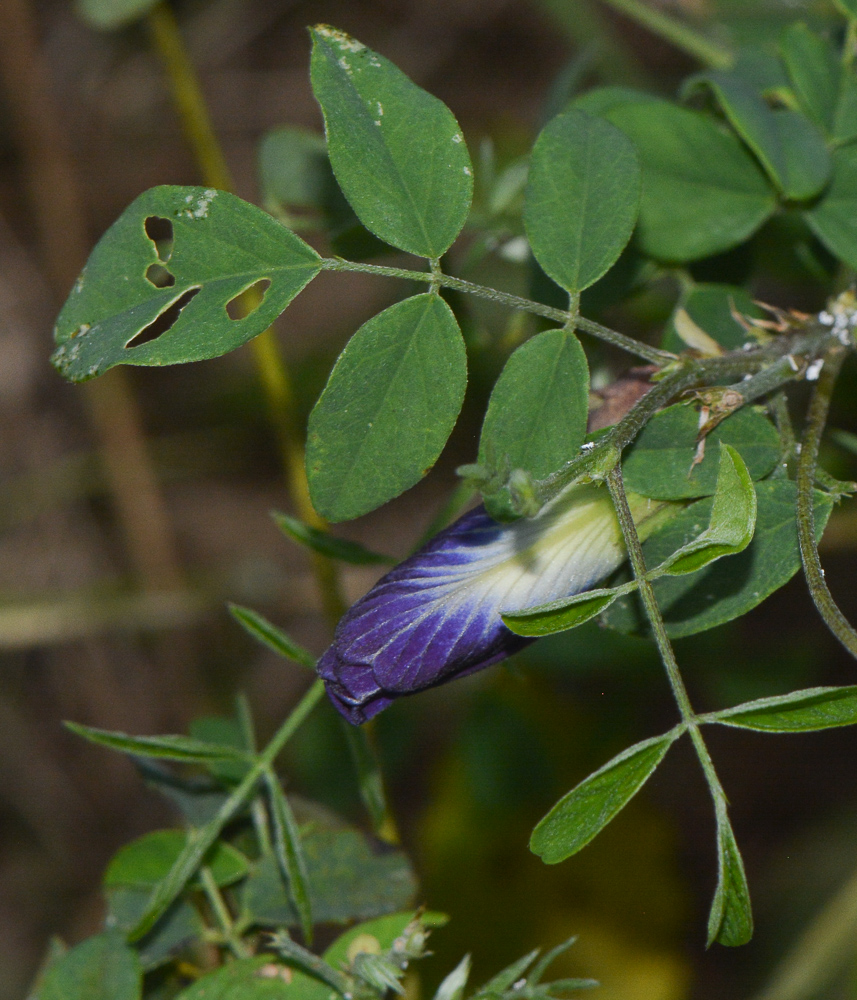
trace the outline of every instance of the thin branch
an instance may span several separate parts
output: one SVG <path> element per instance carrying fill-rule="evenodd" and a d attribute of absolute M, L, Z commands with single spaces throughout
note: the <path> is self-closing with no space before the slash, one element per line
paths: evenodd
<path fill-rule="evenodd" d="M 842 348 L 830 350 L 827 355 L 811 401 L 797 466 L 797 523 L 801 557 L 806 578 L 812 598 L 821 616 L 831 631 L 852 655 L 857 657 L 857 633 L 838 607 L 827 585 L 819 556 L 815 534 L 814 509 L 814 487 L 820 442 L 827 418 L 835 383 L 846 352 Z"/>

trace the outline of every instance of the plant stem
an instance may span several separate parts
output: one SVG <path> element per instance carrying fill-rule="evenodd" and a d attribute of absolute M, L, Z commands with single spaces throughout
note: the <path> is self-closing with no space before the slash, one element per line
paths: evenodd
<path fill-rule="evenodd" d="M 326 270 L 365 273 L 416 281 L 469 293 L 494 302 L 547 318 L 563 327 L 573 321 L 577 329 L 583 330 L 610 344 L 655 364 L 662 365 L 676 360 L 674 354 L 650 346 L 595 322 L 554 307 L 449 275 L 349 261 L 341 258 L 322 258 L 322 268 Z"/>
<path fill-rule="evenodd" d="M 735 57 L 731 51 L 703 35 L 695 29 L 640 0 L 602 0 L 608 5 L 705 65 L 713 69 L 728 70 L 734 65 Z"/>
<path fill-rule="evenodd" d="M 797 490 L 797 522 L 800 551 L 805 575 L 814 604 L 830 630 L 853 656 L 857 657 L 857 633 L 838 607 L 825 581 L 815 537 L 814 508 L 814 486 L 820 441 L 826 422 L 837 376 L 845 355 L 845 349 L 836 348 L 827 353 L 810 405 L 798 460 L 796 480 Z"/>
<path fill-rule="evenodd" d="M 280 727 L 239 784 L 221 805 L 213 818 L 194 834 L 166 877 L 160 881 L 142 918 L 129 933 L 129 941 L 138 940 L 148 932 L 180 894 L 207 852 L 218 839 L 223 829 L 239 812 L 253 793 L 259 781 L 270 768 L 287 742 L 322 698 L 325 691 L 323 682 L 318 678 L 307 691 Z"/>
<path fill-rule="evenodd" d="M 607 476 L 607 482 L 646 614 L 677 705 L 683 722 L 688 730 L 707 782 L 718 816 L 725 810 L 727 800 L 706 745 L 699 729 L 697 717 L 693 710 L 686 687 L 680 673 L 673 649 L 646 568 L 642 547 L 624 489 L 621 466 L 618 462 Z"/>
<path fill-rule="evenodd" d="M 236 932 L 231 915 L 211 871 L 208 866 L 203 866 L 200 870 L 200 876 L 204 892 L 218 923 L 225 943 L 237 959 L 249 957 L 250 953 Z"/>

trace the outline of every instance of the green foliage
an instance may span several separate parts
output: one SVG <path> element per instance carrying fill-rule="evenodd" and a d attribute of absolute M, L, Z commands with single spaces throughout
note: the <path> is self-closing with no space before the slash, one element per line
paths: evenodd
<path fill-rule="evenodd" d="M 99 30 L 113 30 L 135 21 L 148 12 L 158 0 L 77 0 L 75 7 L 77 13 L 86 23 Z"/>
<path fill-rule="evenodd" d="M 89 938 L 66 953 L 49 968 L 39 988 L 39 1000 L 140 1000 L 142 987 L 141 967 L 136 952 L 125 944 L 121 934 L 114 931 L 107 931 Z"/>
<path fill-rule="evenodd" d="M 659 412 L 645 427 L 628 452 L 623 464 L 623 474 L 627 488 L 643 495 L 662 500 L 676 500 L 710 495 L 715 492 L 720 460 L 719 444 L 727 444 L 737 451 L 746 465 L 751 479 L 759 480 L 771 472 L 780 456 L 781 446 L 776 429 L 766 417 L 753 408 L 743 408 L 728 417 L 706 436 L 704 457 L 698 462 L 699 416 L 695 408 L 680 403 Z"/>
<path fill-rule="evenodd" d="M 775 209 L 775 195 L 758 166 L 736 136 L 721 129 L 712 119 L 702 113 L 679 108 L 662 101 L 617 106 L 608 113 L 609 120 L 634 140 L 644 176 L 637 237 L 643 250 L 657 258 L 676 261 L 696 260 L 728 249 L 749 237 Z"/>
<path fill-rule="evenodd" d="M 103 885 L 108 889 L 120 887 L 150 889 L 166 876 L 187 844 L 188 838 L 186 831 L 167 829 L 149 833 L 122 847 L 112 859 L 103 877 Z M 217 842 L 202 860 L 219 887 L 230 885 L 244 878 L 249 871 L 247 857 L 227 843 Z"/>
<path fill-rule="evenodd" d="M 505 466 L 511 469 L 522 469 L 537 478 L 542 478 L 557 470 L 578 450 L 585 438 L 589 398 L 589 372 L 585 354 L 575 334 L 562 330 L 551 330 L 538 334 L 516 350 L 508 360 L 492 391 L 481 432 L 478 461 L 486 466 Z"/>
<path fill-rule="evenodd" d="M 801 565 L 795 521 L 796 490 L 793 483 L 783 480 L 773 480 L 756 484 L 757 516 L 754 538 L 744 552 L 708 567 L 697 575 L 657 579 L 653 585 L 670 637 L 691 635 L 722 624 L 750 611 L 792 578 Z M 693 504 L 645 542 L 643 549 L 647 565 L 660 565 L 681 546 L 696 538 L 702 528 L 710 519 L 712 500 L 706 499 Z M 635 596 L 619 599 L 605 612 L 604 623 L 620 631 L 635 632 L 646 630 L 645 618 Z M 832 502 L 824 495 L 816 492 L 815 511 L 816 536 L 820 537 L 832 509 Z"/>
<path fill-rule="evenodd" d="M 437 459 L 455 423 L 463 401 L 466 382 L 466 354 L 461 334 L 451 309 L 437 294 L 422 294 L 398 302 L 364 324 L 351 339 L 338 360 L 310 417 L 307 444 L 307 472 L 313 505 L 327 519 L 334 522 L 359 517 L 402 492 L 421 479 Z"/>
<path fill-rule="evenodd" d="M 152 189 L 136 199 L 97 244 L 57 320 L 55 334 L 58 346 L 51 360 L 64 377 L 79 382 L 103 373 L 118 364 L 167 365 L 217 357 L 238 347 L 265 330 L 320 269 L 320 258 L 309 246 L 267 214 L 226 192 L 194 187 L 163 186 Z M 241 296 L 252 289 L 259 291 L 255 303 Z"/>
<path fill-rule="evenodd" d="M 530 848 L 548 864 L 555 864 L 568 858 L 587 844 L 603 829 L 640 789 L 657 767 L 680 732 L 674 731 L 665 735 L 646 740 L 622 752 L 579 784 L 562 798 L 539 823 L 534 830 L 530 842 Z"/>
<path fill-rule="evenodd" d="M 296 643 L 280 629 L 275 626 L 261 615 L 253 610 L 232 604 L 229 607 L 230 612 L 248 633 L 261 643 L 271 649 L 279 655 L 314 670 L 316 659 L 310 652 Z"/>
<path fill-rule="evenodd" d="M 711 714 L 711 720 L 730 726 L 766 732 L 808 732 L 857 723 L 857 687 L 815 688 L 774 697 L 760 699 Z"/>
<path fill-rule="evenodd" d="M 137 737 L 117 732 L 97 729 L 66 721 L 66 728 L 94 743 L 136 756 L 169 760 L 186 763 L 211 763 L 237 761 L 246 761 L 246 753 L 221 743 L 213 743 L 182 735 L 147 736 Z"/>
<path fill-rule="evenodd" d="M 698 284 L 683 293 L 667 326 L 662 343 L 664 349 L 678 353 L 686 349 L 687 345 L 676 330 L 676 320 L 678 312 L 683 310 L 694 324 L 723 348 L 728 351 L 741 349 L 751 336 L 735 317 L 763 318 L 764 314 L 745 289 L 736 286 L 712 284 Z"/>
<path fill-rule="evenodd" d="M 327 532 L 306 524 L 295 518 L 279 512 L 272 512 L 275 522 L 282 532 L 300 544 L 328 558 L 335 559 L 354 565 L 374 565 L 391 563 L 396 561 L 391 557 L 372 552 L 358 542 L 339 538 Z"/>
<path fill-rule="evenodd" d="M 472 198 L 473 170 L 463 135 L 453 115 L 443 103 L 414 84 L 394 64 L 339 30 L 320 25 L 313 28 L 312 85 L 324 115 L 330 161 L 338 183 L 363 224 L 383 240 L 418 256 L 437 259 L 448 249 L 464 225 Z"/>
<path fill-rule="evenodd" d="M 574 294 L 594 283 L 614 264 L 630 237 L 636 221 L 640 188 L 640 173 L 634 146 L 622 133 L 607 122 L 572 109 L 552 119 L 542 131 L 533 147 L 524 213 L 524 222 L 533 253 L 544 271 L 562 287 Z"/>
<path fill-rule="evenodd" d="M 708 920 L 708 945 L 715 941 L 726 946 L 739 946 L 747 943 L 753 935 L 753 921 L 748 888 L 743 861 L 724 806 L 717 809 L 718 882 Z"/>

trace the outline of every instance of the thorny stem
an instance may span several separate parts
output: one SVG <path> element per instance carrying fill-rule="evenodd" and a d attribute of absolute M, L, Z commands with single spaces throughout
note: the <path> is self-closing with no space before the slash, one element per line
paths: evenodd
<path fill-rule="evenodd" d="M 814 486 L 820 441 L 824 429 L 837 376 L 845 355 L 845 349 L 839 348 L 830 351 L 826 358 L 811 400 L 798 461 L 796 478 L 797 494 L 797 522 L 800 551 L 805 575 L 813 601 L 827 626 L 853 656 L 857 657 L 857 633 L 838 607 L 826 583 L 818 552 L 815 536 L 814 509 Z"/>
<path fill-rule="evenodd" d="M 350 261 L 339 258 L 323 258 L 321 263 L 324 270 L 365 273 L 416 281 L 466 292 L 491 301 L 547 318 L 564 327 L 572 320 L 576 327 L 643 359 L 659 365 L 674 361 L 676 356 L 671 353 L 652 347 L 602 325 L 564 310 L 452 276 L 403 268 L 396 268 Z"/>
<path fill-rule="evenodd" d="M 169 77 L 176 105 L 187 138 L 192 148 L 205 183 L 226 191 L 233 190 L 232 178 L 212 124 L 208 108 L 193 65 L 172 12 L 162 1 L 149 12 L 148 21 L 152 39 Z M 278 442 L 280 456 L 291 498 L 299 517 L 313 527 L 323 530 L 328 526 L 314 509 L 310 499 L 290 373 L 281 353 L 273 329 L 269 328 L 251 341 L 251 348 Z M 333 629 L 347 607 L 342 593 L 336 564 L 318 552 L 310 552 L 311 563 L 327 621 Z M 385 807 L 383 821 L 376 831 L 380 838 L 398 844 L 398 832 L 387 799 L 383 796 Z M 377 758 L 367 741 L 367 753 L 377 773 L 376 781 L 383 790 L 383 783 Z M 357 739 L 368 741 L 371 736 L 361 734 Z M 374 808 L 372 802 L 366 802 L 371 814 Z"/>

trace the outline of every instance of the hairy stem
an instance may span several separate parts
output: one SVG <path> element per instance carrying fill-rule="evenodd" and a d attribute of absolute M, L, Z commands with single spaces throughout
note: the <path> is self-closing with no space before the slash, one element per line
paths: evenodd
<path fill-rule="evenodd" d="M 820 441 L 826 422 L 837 376 L 845 355 L 844 348 L 830 350 L 827 355 L 811 401 L 797 466 L 797 522 L 800 551 L 805 575 L 813 601 L 829 629 L 853 656 L 857 657 L 857 633 L 838 607 L 826 583 L 816 543 L 814 516 L 814 486 Z"/>
<path fill-rule="evenodd" d="M 212 911 L 219 926 L 224 942 L 236 958 L 244 958 L 249 957 L 250 953 L 237 933 L 229 910 L 209 866 L 203 866 L 200 871 L 200 876 L 204 892 Z"/>
<path fill-rule="evenodd" d="M 445 274 L 354 262 L 338 258 L 324 258 L 321 265 L 326 270 L 365 273 L 416 281 L 469 293 L 494 302 L 544 317 L 564 327 L 572 321 L 578 329 L 589 333 L 610 344 L 655 364 L 661 365 L 674 361 L 676 356 L 668 352 L 650 346 L 595 322 L 575 315 L 571 312 Z"/>

